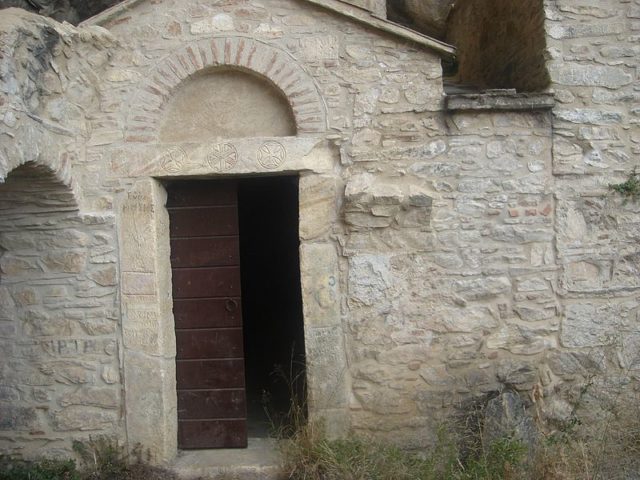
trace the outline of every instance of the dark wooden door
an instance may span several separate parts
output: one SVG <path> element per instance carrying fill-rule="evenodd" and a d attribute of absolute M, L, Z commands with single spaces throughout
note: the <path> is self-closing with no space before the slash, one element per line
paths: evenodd
<path fill-rule="evenodd" d="M 247 447 L 246 401 L 241 306 L 237 190 L 236 181 L 222 182 L 180 182 L 169 186 L 167 206 L 169 212 L 174 313 L 177 345 L 176 367 L 178 402 L 178 446 L 182 449 Z"/>

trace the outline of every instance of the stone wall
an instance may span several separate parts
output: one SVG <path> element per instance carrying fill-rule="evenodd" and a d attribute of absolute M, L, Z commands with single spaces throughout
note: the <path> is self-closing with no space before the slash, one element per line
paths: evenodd
<path fill-rule="evenodd" d="M 3 10 L 0 19 L 0 167 L 0 333 L 2 352 L 0 358 L 0 444 L 3 451 L 26 456 L 41 454 L 56 456 L 69 453 L 72 439 L 83 439 L 96 432 L 123 437 L 122 412 L 123 403 L 119 335 L 119 303 L 117 299 L 117 250 L 113 216 L 108 214 L 87 214 L 82 207 L 82 197 L 73 170 L 83 162 L 84 143 L 89 131 L 87 116 L 96 99 L 94 87 L 100 66 L 109 57 L 103 47 L 112 43 L 105 31 L 86 30 L 81 38 L 77 30 L 19 10 Z"/>
<path fill-rule="evenodd" d="M 104 237 L 109 259 L 117 259 L 118 285 L 95 285 L 95 272 L 115 266 L 92 264 L 93 250 L 87 253 L 86 268 L 63 277 L 77 297 L 90 285 L 100 294 L 99 338 L 115 338 L 123 365 L 125 394 L 117 394 L 118 380 L 109 386 L 96 365 L 87 384 L 77 392 L 97 419 L 108 418 L 104 430 L 151 447 L 157 460 L 170 460 L 175 453 L 175 338 L 172 325 L 167 219 L 161 180 L 227 175 L 300 173 L 301 269 L 312 416 L 328 418 L 331 433 L 342 434 L 348 427 L 417 449 L 429 444 L 441 418 L 500 389 L 513 388 L 547 398 L 545 413 L 558 419 L 570 412 L 571 396 L 591 373 L 628 371 L 637 341 L 637 207 L 608 195 L 607 183 L 625 180 L 637 149 L 634 37 L 638 2 L 591 8 L 568 1 L 546 5 L 548 42 L 557 106 L 551 111 L 550 96 L 451 98 L 444 102 L 440 57 L 430 49 L 305 2 L 271 0 L 268 6 L 244 0 L 220 3 L 166 0 L 139 3 L 119 14 L 97 19 L 110 33 L 96 26 L 78 30 L 20 14 L 19 28 L 7 28 L 0 105 L 2 135 L 0 169 L 3 178 L 28 160 L 46 166 L 77 200 L 80 208 L 69 220 L 87 241 L 76 247 L 81 257 Z M 217 67 L 255 74 L 288 100 L 297 136 L 226 139 L 222 131 L 185 143 L 165 143 L 161 127 L 180 120 L 174 103 L 181 88 L 200 71 L 215 77 Z M 63 323 L 90 337 L 85 321 L 96 321 L 93 306 L 80 317 L 71 316 Z M 59 386 L 49 404 L 52 411 L 77 408 L 66 401 L 67 386 Z M 32 58 L 24 45 L 47 55 L 29 71 L 11 58 Z M 11 392 L 3 405 L 25 412 L 36 405 Z M 276 143 L 281 154 L 265 165 L 256 151 Z M 215 105 L 216 97 L 204 88 L 192 102 Z M 93 363 L 117 368 L 116 357 L 105 355 Z M 116 400 L 118 408 L 97 403 L 102 394 Z M 108 317 L 117 290 L 122 309 Z M 17 313 L 3 323 L 23 325 Z M 118 240 L 113 237 L 112 216 L 118 226 Z M 221 151 L 233 154 L 219 162 Z"/>
<path fill-rule="evenodd" d="M 558 330 L 557 307 L 553 292 L 556 281 L 553 246 L 554 200 L 551 191 L 551 120 L 548 112 L 532 113 L 509 112 L 481 113 L 460 111 L 439 117 L 443 136 L 401 151 L 390 150 L 393 160 L 378 169 L 403 173 L 390 183 L 381 185 L 374 179 L 353 175 L 346 187 L 347 237 L 345 252 L 349 264 L 346 319 L 349 335 L 354 399 L 352 403 L 353 427 L 419 448 L 432 438 L 436 425 L 459 406 L 509 385 L 528 390 L 538 381 L 538 365 L 547 350 L 558 345 L 554 335 Z M 366 222 L 351 222 L 348 211 L 365 203 L 370 212 Z M 367 184 L 371 199 L 352 198 L 351 190 L 360 182 Z M 402 192 L 393 183 L 408 185 L 408 191 Z"/>
<path fill-rule="evenodd" d="M 55 179 L 49 171 L 27 164 L 13 171 L 0 190 L 0 449 L 11 454 L 56 456 L 68 454 L 69 439 L 85 439 L 95 431 L 117 437 L 122 435 L 120 366 L 118 341 L 119 309 L 116 300 L 117 271 L 112 217 L 80 215 L 71 190 Z"/>
<path fill-rule="evenodd" d="M 554 192 L 557 199 L 556 226 L 556 244 L 559 273 L 558 294 L 562 304 L 561 346 L 569 350 L 550 355 L 550 370 L 567 384 L 574 380 L 578 385 L 594 373 L 598 374 L 599 393 L 608 391 L 613 395 L 619 386 L 638 376 L 640 336 L 638 317 L 639 270 L 637 261 L 639 205 L 624 200 L 607 189 L 609 184 L 623 182 L 638 163 L 640 136 L 638 126 L 638 31 L 640 27 L 640 1 L 614 1 L 591 3 L 562 0 L 546 4 L 548 44 L 550 58 L 549 69 L 555 91 L 553 160 Z"/>

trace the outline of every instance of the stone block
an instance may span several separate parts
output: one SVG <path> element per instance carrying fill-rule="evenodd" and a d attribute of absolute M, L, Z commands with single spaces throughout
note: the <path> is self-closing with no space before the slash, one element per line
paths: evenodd
<path fill-rule="evenodd" d="M 59 253 L 51 253 L 43 257 L 42 261 L 47 270 L 54 273 L 79 273 L 83 271 L 85 267 L 87 259 L 87 254 L 84 252 L 63 252 Z"/>
<path fill-rule="evenodd" d="M 429 328 L 439 332 L 456 333 L 469 333 L 480 330 L 490 330 L 498 327 L 498 321 L 495 314 L 488 307 L 475 307 L 469 306 L 465 308 L 446 308 L 438 309 L 435 313 L 431 314 L 425 315 L 425 322 Z"/>
<path fill-rule="evenodd" d="M 40 370 L 43 374 L 51 376 L 58 383 L 68 385 L 83 385 L 93 383 L 95 376 L 95 367 L 85 363 L 70 361 L 56 361 L 44 363 L 40 366 Z"/>
<path fill-rule="evenodd" d="M 519 390 L 523 390 L 530 389 L 538 380 L 538 373 L 535 365 L 527 361 L 517 360 L 510 360 L 512 359 L 502 361 L 497 365 L 496 374 L 498 381 L 505 385 L 512 386 Z"/>
<path fill-rule="evenodd" d="M 114 388 L 103 388 L 85 387 L 87 388 L 82 388 L 72 393 L 66 394 L 61 396 L 59 402 L 60 406 L 65 407 L 73 405 L 104 408 L 105 409 L 117 409 L 119 406 L 118 389 Z"/>
<path fill-rule="evenodd" d="M 305 324 L 312 327 L 322 327 L 340 325 L 340 282 L 337 253 L 334 245 L 328 244 L 303 244 L 300 249 L 301 265 L 301 277 Z"/>
<path fill-rule="evenodd" d="M 124 346 L 128 349 L 144 352 L 151 354 L 159 354 L 161 350 L 160 339 L 161 328 L 159 312 L 151 305 L 146 306 L 129 303 L 126 309 L 126 315 L 122 323 L 122 330 Z"/>
<path fill-rule="evenodd" d="M 336 220 L 337 200 L 337 182 L 336 178 L 314 175 L 310 176 L 301 177 L 299 186 L 300 196 L 299 202 L 300 208 L 299 234 L 301 239 L 306 240 L 314 239 L 328 233 Z"/>
<path fill-rule="evenodd" d="M 118 369 L 112 365 L 103 365 L 102 370 L 101 378 L 105 383 L 110 385 L 118 383 L 120 380 L 120 374 Z"/>
<path fill-rule="evenodd" d="M 589 37 L 596 37 L 614 35 L 622 33 L 624 28 L 622 23 L 589 23 L 575 23 L 571 24 L 567 23 L 563 24 L 553 24 L 548 29 L 548 34 L 553 38 L 558 40 Z"/>
<path fill-rule="evenodd" d="M 639 332 L 635 322 L 634 309 L 638 306 L 636 301 L 628 301 L 612 303 L 604 303 L 584 301 L 585 302 L 573 302 L 566 305 L 564 318 L 562 324 L 560 339 L 564 347 L 575 348 L 607 346 L 621 346 L 624 337 Z"/>
<path fill-rule="evenodd" d="M 154 462 L 165 462 L 171 460 L 175 454 L 177 447 L 177 398 L 175 382 L 175 360 L 149 357 L 143 354 L 125 351 L 125 372 L 127 399 L 126 413 L 128 437 L 130 442 L 143 444 L 148 449 Z"/>
<path fill-rule="evenodd" d="M 37 309 L 33 308 L 23 313 L 23 332 L 25 336 L 32 337 L 61 336 L 71 336 L 74 332 L 72 319 L 61 316 L 47 314 L 44 309 Z"/>
<path fill-rule="evenodd" d="M 38 419 L 37 410 L 32 407 L 25 407 L 9 405 L 0 405 L 0 431 L 11 431 L 15 432 L 22 431 L 26 431 L 41 430 L 43 427 Z"/>
<path fill-rule="evenodd" d="M 612 67 L 588 65 L 565 65 L 561 66 L 555 66 L 549 70 L 552 80 L 562 85 L 577 86 L 592 86 L 610 88 L 610 89 L 619 88 L 632 82 L 633 78 L 630 74 L 626 73 L 624 69 L 620 67 Z"/>
<path fill-rule="evenodd" d="M 520 319 L 524 321 L 531 322 L 538 322 L 544 320 L 550 320 L 556 316 L 556 307 L 551 307 L 539 308 L 530 306 L 521 305 L 514 307 L 514 309 Z"/>
<path fill-rule="evenodd" d="M 423 364 L 432 358 L 434 352 L 433 351 L 429 344 L 420 344 L 418 345 L 404 345 L 392 347 L 379 352 L 376 356 L 378 361 L 383 365 L 396 365 L 407 366 L 413 364 Z"/>
<path fill-rule="evenodd" d="M 333 409 L 314 409 L 314 411 L 309 413 L 311 421 L 316 421 L 323 425 L 324 425 L 326 436 L 330 439 L 335 439 L 344 438 L 350 430 L 351 417 L 347 408 Z"/>
<path fill-rule="evenodd" d="M 88 275 L 89 278 L 101 286 L 113 286 L 117 284 L 117 279 L 116 270 L 115 266 L 110 266 L 95 270 Z"/>
<path fill-rule="evenodd" d="M 306 361 L 309 392 L 309 405 L 314 410 L 344 408 L 347 403 L 347 387 L 350 375 L 347 367 L 343 335 L 341 326 L 326 328 L 310 328 L 305 330 Z"/>
<path fill-rule="evenodd" d="M 156 278 L 154 273 L 130 272 L 124 272 L 122 275 L 122 293 L 126 295 L 154 295 L 156 292 Z"/>
<path fill-rule="evenodd" d="M 332 35 L 315 35 L 310 37 L 302 37 L 300 41 L 301 43 L 301 54 L 304 59 L 310 61 L 338 60 L 339 46 L 336 36 Z"/>
<path fill-rule="evenodd" d="M 485 300 L 509 293 L 512 287 L 511 282 L 508 277 L 482 277 L 471 279 L 454 281 L 453 288 L 456 293 L 466 300 Z"/>
<path fill-rule="evenodd" d="M 533 453 L 533 449 L 536 448 L 540 435 L 536 427 L 534 419 L 525 406 L 523 401 L 518 394 L 514 392 L 507 391 L 490 400 L 487 404 L 484 411 L 484 417 L 482 436 L 485 445 L 490 445 L 501 439 L 508 438 L 521 442 Z"/>
<path fill-rule="evenodd" d="M 585 108 L 578 108 L 574 109 L 555 109 L 554 114 L 557 119 L 576 124 L 583 124 L 599 126 L 615 124 L 620 124 L 622 121 L 622 114 L 616 111 L 608 111 Z"/>
<path fill-rule="evenodd" d="M 354 397 L 358 402 L 358 406 L 364 410 L 379 415 L 409 415 L 415 408 L 413 401 L 405 396 L 400 392 L 396 390 L 378 385 L 373 385 L 366 382 L 359 381 L 354 384 Z"/>
<path fill-rule="evenodd" d="M 70 406 L 52 413 L 52 421 L 54 426 L 54 430 L 59 432 L 74 431 L 100 431 L 112 429 L 117 423 L 118 416 L 116 412 L 90 407 L 78 406 Z"/>
<path fill-rule="evenodd" d="M 529 329 L 522 326 L 509 325 L 501 328 L 487 337 L 485 342 L 487 349 L 503 349 L 517 355 L 535 355 L 557 346 L 554 338 L 544 335 L 544 331 L 540 333 L 533 329 Z"/>
<path fill-rule="evenodd" d="M 191 34 L 195 35 L 208 34 L 234 30 L 234 23 L 233 18 L 231 15 L 224 13 L 220 13 L 208 18 L 192 23 L 190 27 Z"/>
<path fill-rule="evenodd" d="M 0 386 L 0 402 L 11 403 L 15 404 L 18 400 L 19 402 L 20 397 L 18 389 L 10 386 Z"/>
<path fill-rule="evenodd" d="M 350 301 L 355 304 L 359 304 L 367 306 L 384 303 L 388 298 L 394 280 L 391 270 L 390 257 L 385 255 L 356 255 L 349 259 L 348 289 Z"/>

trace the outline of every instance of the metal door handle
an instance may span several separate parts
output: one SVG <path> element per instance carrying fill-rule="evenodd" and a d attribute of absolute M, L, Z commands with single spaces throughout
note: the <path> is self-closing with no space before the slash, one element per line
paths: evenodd
<path fill-rule="evenodd" d="M 231 299 L 227 299 L 225 305 L 225 309 L 230 313 L 234 312 L 238 307 L 238 302 L 235 300 Z"/>

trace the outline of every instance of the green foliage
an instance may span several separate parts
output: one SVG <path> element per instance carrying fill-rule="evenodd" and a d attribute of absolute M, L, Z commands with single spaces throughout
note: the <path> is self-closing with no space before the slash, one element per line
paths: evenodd
<path fill-rule="evenodd" d="M 4 457 L 0 457 L 0 480 L 177 480 L 176 476 L 167 470 L 149 465 L 143 458 L 142 450 L 138 447 L 130 454 L 124 446 L 118 444 L 118 442 L 107 437 L 95 437 L 85 442 L 73 441 L 73 448 L 80 460 L 81 467 L 77 469 L 75 462 L 71 460 L 48 460 L 28 461 Z"/>
<path fill-rule="evenodd" d="M 47 459 L 36 461 L 29 461 L 13 459 L 6 456 L 0 456 L 0 480 L 80 480 L 80 475 L 73 460 L 55 460 Z"/>
<path fill-rule="evenodd" d="M 521 473 L 527 451 L 525 446 L 519 441 L 508 438 L 503 438 L 496 441 L 490 445 L 486 452 L 482 452 L 478 455 L 467 460 L 463 466 L 460 473 L 453 477 L 460 480 L 501 479 L 513 479 L 522 478 Z"/>
<path fill-rule="evenodd" d="M 609 189 L 616 192 L 625 198 L 625 201 L 631 200 L 635 202 L 640 198 L 640 175 L 636 171 L 635 166 L 625 182 L 617 184 L 608 184 Z"/>
<path fill-rule="evenodd" d="M 87 443 L 76 441 L 73 442 L 73 448 L 80 458 L 83 467 L 84 477 L 88 480 L 106 480 L 124 478 L 129 468 L 129 457 L 128 453 L 124 447 L 118 444 L 118 442 L 107 437 L 90 438 Z"/>
<path fill-rule="evenodd" d="M 437 442 L 427 456 L 405 451 L 392 445 L 353 436 L 343 440 L 327 440 L 322 427 L 307 425 L 294 436 L 283 441 L 283 449 L 286 473 L 291 480 L 490 480 L 507 480 L 521 478 L 518 474 L 526 457 L 526 449 L 520 442 L 509 439 L 500 439 L 487 448 L 463 460 L 456 444 L 444 428 L 440 429 Z"/>

